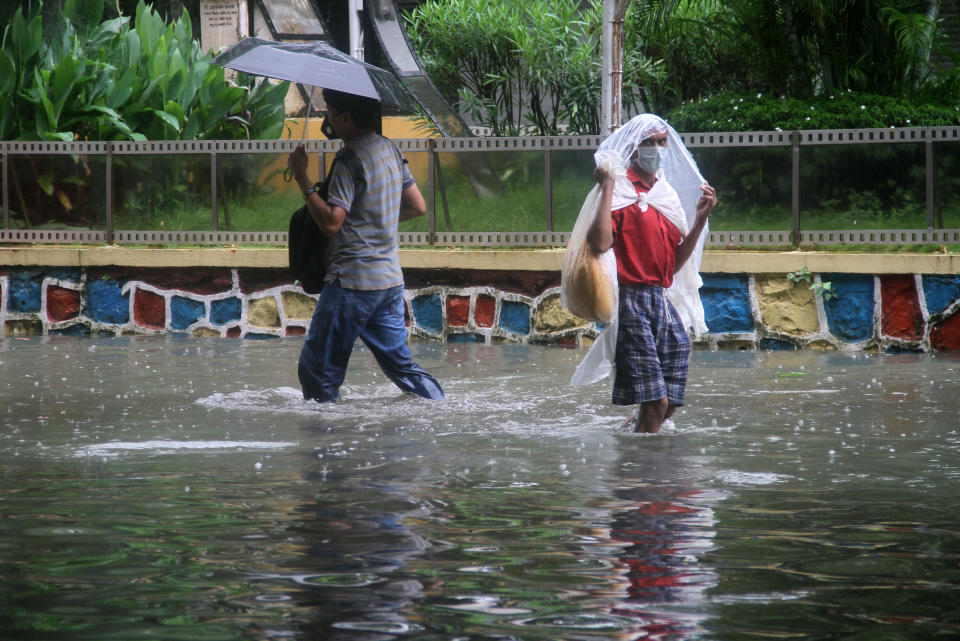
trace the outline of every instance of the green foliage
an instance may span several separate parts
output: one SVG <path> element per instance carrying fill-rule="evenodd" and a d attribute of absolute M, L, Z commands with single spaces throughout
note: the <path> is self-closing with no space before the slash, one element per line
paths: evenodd
<path fill-rule="evenodd" d="M 773 3 L 754 0 L 649 0 L 628 16 L 633 32 L 643 35 L 635 44 L 647 57 L 663 61 L 662 81 L 649 84 L 651 104 L 656 111 L 668 111 L 683 102 L 689 102 L 726 90 L 806 98 L 827 96 L 850 90 L 867 94 L 912 97 L 919 92 L 928 100 L 955 101 L 959 84 L 957 66 L 937 64 L 937 58 L 957 58 L 953 45 L 938 16 L 940 3 L 911 0 L 781 0 Z"/>
<path fill-rule="evenodd" d="M 566 124 L 568 133 L 595 133 L 599 130 L 601 0 L 504 0 L 500 2 L 481 0 L 429 0 L 407 15 L 409 36 L 417 53 L 437 87 L 464 113 L 482 125 L 490 127 L 494 135 L 557 135 Z M 630 54 L 629 65 L 631 76 L 640 74 L 650 66 L 638 56 Z"/>
<path fill-rule="evenodd" d="M 852 128 L 876 128 L 960 125 L 960 109 L 956 104 L 858 93 L 850 91 L 810 98 L 805 100 L 759 93 L 753 94 L 731 91 L 681 105 L 666 115 L 671 124 L 680 131 L 696 132 L 717 131 L 755 131 Z"/>
<path fill-rule="evenodd" d="M 283 99 L 288 86 L 240 77 L 236 85 L 226 82 L 223 69 L 212 64 L 212 55 L 203 53 L 193 35 L 189 13 L 168 24 L 143 1 L 138 4 L 132 26 L 127 16 L 103 20 L 103 0 L 67 0 L 54 36 L 44 38 L 43 16 L 39 2 L 27 9 L 18 8 L 4 30 L 0 52 L 0 140 L 92 141 L 97 140 L 156 140 L 272 138 L 280 137 L 284 120 Z M 93 225 L 96 215 L 80 206 L 77 192 L 86 182 L 91 171 L 81 158 L 75 159 L 73 171 L 53 171 L 54 159 L 33 156 L 11 163 L 18 211 L 24 226 L 55 219 L 66 224 Z M 154 176 L 157 185 L 175 184 L 181 175 Z"/>
<path fill-rule="evenodd" d="M 788 280 L 795 283 L 804 282 L 808 283 L 812 282 L 812 275 L 805 263 L 801 268 L 793 272 L 788 273 L 787 276 Z"/>
<path fill-rule="evenodd" d="M 242 86 L 231 86 L 225 81 L 224 70 L 211 64 L 212 55 L 203 53 L 193 36 L 189 13 L 169 25 L 143 1 L 138 5 L 132 29 L 126 16 L 100 22 L 104 2 L 71 0 L 65 4 L 59 36 L 45 40 L 39 3 L 26 13 L 19 8 L 4 31 L 0 61 L 1 76 L 0 97 L 6 107 L 0 124 L 0 140 L 126 140 L 272 138 L 280 135 L 284 118 L 282 99 L 287 85 L 241 79 Z"/>
<path fill-rule="evenodd" d="M 959 67 L 933 61 L 958 58 L 938 16 L 938 5 L 914 0 L 782 0 L 774 3 L 755 0 L 647 0 L 630 4 L 623 27 L 624 50 L 622 95 L 625 115 L 645 111 L 667 113 L 684 104 L 690 130 L 742 130 L 779 127 L 783 129 L 904 126 L 908 120 L 955 125 L 957 113 L 945 113 L 943 105 L 954 106 L 960 97 Z M 553 134 L 565 123 L 576 133 L 596 133 L 600 95 L 600 0 L 586 2 L 533 0 L 427 0 L 408 16 L 408 33 L 429 74 L 459 109 L 499 135 Z M 747 116 L 710 99 L 699 111 L 688 109 L 710 96 L 770 96 Z M 840 99 L 850 91 L 861 98 Z"/>
<path fill-rule="evenodd" d="M 813 291 L 815 296 L 819 296 L 824 300 L 831 300 L 837 296 L 836 290 L 832 289 L 832 282 L 828 281 L 814 282 L 809 289 Z"/>
<path fill-rule="evenodd" d="M 809 289 L 813 291 L 815 296 L 820 296 L 825 300 L 829 300 L 836 297 L 837 293 L 832 287 L 832 281 L 813 281 L 813 276 L 805 263 L 802 267 L 794 272 L 787 273 L 787 279 L 794 283 L 811 283 Z"/>

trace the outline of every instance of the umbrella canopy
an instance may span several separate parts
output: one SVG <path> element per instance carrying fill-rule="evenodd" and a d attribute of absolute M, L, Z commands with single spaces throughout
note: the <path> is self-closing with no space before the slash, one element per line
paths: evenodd
<path fill-rule="evenodd" d="M 268 77 L 323 88 L 331 89 L 375 99 L 403 110 L 415 111 L 416 105 L 402 82 L 390 71 L 365 63 L 342 52 L 322 41 L 306 42 L 280 42 L 248 37 L 219 54 L 213 63 L 251 75 Z"/>

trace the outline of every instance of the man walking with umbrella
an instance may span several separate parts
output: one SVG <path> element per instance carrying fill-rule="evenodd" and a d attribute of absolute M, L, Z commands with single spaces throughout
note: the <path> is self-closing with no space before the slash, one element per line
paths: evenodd
<path fill-rule="evenodd" d="M 298 362 L 298 374 L 305 399 L 323 402 L 337 400 L 354 344 L 358 337 L 370 349 L 384 373 L 403 391 L 432 399 L 445 398 L 439 382 L 412 360 L 404 319 L 403 278 L 398 255 L 398 223 L 425 214 L 426 204 L 401 154 L 393 144 L 375 131 L 380 107 L 377 100 L 325 88 L 323 94 L 327 109 L 327 123 L 345 144 L 336 157 L 327 185 L 327 197 L 325 201 L 307 175 L 308 157 L 301 146 L 288 157 L 288 167 L 303 192 L 313 221 L 330 238 L 327 275 Z"/>

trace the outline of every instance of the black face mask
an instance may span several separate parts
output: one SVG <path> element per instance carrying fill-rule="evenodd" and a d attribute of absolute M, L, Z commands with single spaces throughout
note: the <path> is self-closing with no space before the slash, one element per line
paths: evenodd
<path fill-rule="evenodd" d="M 334 130 L 332 126 L 329 122 L 329 116 L 325 116 L 322 122 L 321 127 L 321 131 L 327 139 L 332 140 L 340 139 Z"/>

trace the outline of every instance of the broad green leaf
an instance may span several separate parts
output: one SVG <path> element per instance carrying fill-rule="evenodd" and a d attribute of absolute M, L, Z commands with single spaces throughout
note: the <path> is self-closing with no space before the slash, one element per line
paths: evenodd
<path fill-rule="evenodd" d="M 37 176 L 36 180 L 38 185 L 43 191 L 48 196 L 52 195 L 54 190 L 53 177 L 53 173 L 45 173 Z"/>
<path fill-rule="evenodd" d="M 141 38 L 135 30 L 130 30 L 125 37 L 125 59 L 127 67 L 133 69 L 138 67 L 140 62 L 142 47 Z"/>
<path fill-rule="evenodd" d="M 72 132 L 47 132 L 44 139 L 53 141 L 57 140 L 66 142 L 70 142 L 76 140 L 76 134 Z"/>
<path fill-rule="evenodd" d="M 151 8 L 141 0 L 138 4 L 136 11 L 135 22 L 135 27 L 136 31 L 139 36 L 144 51 L 151 55 L 155 47 L 156 41 L 160 36 L 159 30 L 154 21 Z"/>
<path fill-rule="evenodd" d="M 16 12 L 10 23 L 10 34 L 11 40 L 9 46 L 18 67 L 24 68 L 37 54 L 40 50 L 43 42 L 42 31 L 42 22 L 39 8 L 34 9 L 34 13 L 29 18 L 25 18 L 21 7 Z"/>
<path fill-rule="evenodd" d="M 168 83 L 166 93 L 166 97 L 170 100 L 174 100 L 178 102 L 187 102 L 183 94 L 184 88 L 186 84 L 186 74 L 182 63 L 182 59 L 178 60 L 180 52 L 176 52 L 170 68 L 171 72 Z M 179 62 L 179 67 L 174 63 Z"/>
<path fill-rule="evenodd" d="M 149 72 L 160 81 L 160 85 L 165 92 L 167 81 L 167 73 L 168 67 L 166 42 L 162 37 L 156 41 L 156 46 L 150 54 Z"/>
<path fill-rule="evenodd" d="M 88 33 L 92 31 L 102 19 L 104 6 L 103 0 L 66 0 L 63 6 L 63 16 L 81 33 Z"/>
<path fill-rule="evenodd" d="M 38 88 L 37 95 L 45 119 L 37 118 L 38 131 L 45 133 L 50 130 L 54 130 L 57 128 L 53 105 L 49 98 L 43 90 L 45 83 L 43 79 L 43 73 L 35 69 L 35 82 Z M 43 126 L 42 130 L 39 128 L 43 119 Z"/>
<path fill-rule="evenodd" d="M 130 67 L 110 87 L 105 98 L 106 105 L 113 109 L 118 109 L 129 100 L 133 90 L 134 85 L 138 80 L 136 70 Z"/>
<path fill-rule="evenodd" d="M 84 69 L 80 61 L 69 56 L 61 59 L 53 71 L 50 80 L 50 88 L 53 93 L 52 99 L 54 106 L 54 120 L 58 119 L 65 103 L 69 99 L 73 87 L 83 73 Z"/>
<path fill-rule="evenodd" d="M 184 140 L 191 140 L 198 139 L 198 135 L 202 118 L 201 112 L 195 108 L 190 114 L 181 134 L 181 138 Z"/>
<path fill-rule="evenodd" d="M 3 104 L 9 106 L 10 104 L 8 98 L 12 96 L 16 86 L 16 80 L 15 75 L 16 71 L 13 59 L 10 56 L 5 50 L 0 49 L 0 98 L 4 99 Z"/>
<path fill-rule="evenodd" d="M 179 130 L 186 123 L 186 115 L 180 104 L 173 101 L 168 101 L 164 108 L 165 112 L 175 117 L 177 121 L 177 129 Z"/>
<path fill-rule="evenodd" d="M 175 116 L 162 110 L 152 109 L 151 111 L 175 132 L 179 134 L 180 126 L 178 121 Z"/>

